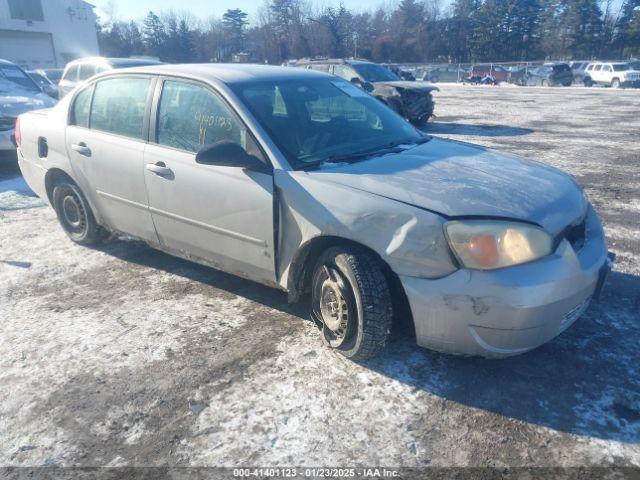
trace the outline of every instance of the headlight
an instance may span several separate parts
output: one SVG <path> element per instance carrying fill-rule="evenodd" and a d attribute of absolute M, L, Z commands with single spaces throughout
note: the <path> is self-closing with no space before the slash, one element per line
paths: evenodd
<path fill-rule="evenodd" d="M 552 252 L 553 240 L 545 231 L 538 227 L 524 223 L 501 221 L 479 220 L 450 221 L 444 226 L 447 239 L 458 260 L 467 268 L 485 270 L 495 269 L 525 263 L 546 256 Z"/>

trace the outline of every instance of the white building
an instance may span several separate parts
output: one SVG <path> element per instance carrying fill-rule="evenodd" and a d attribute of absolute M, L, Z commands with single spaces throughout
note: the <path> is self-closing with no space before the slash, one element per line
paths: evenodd
<path fill-rule="evenodd" d="M 99 55 L 96 27 L 96 17 L 91 4 L 81 0 L 0 0 L 0 58 L 12 61 L 25 68 L 62 68 L 69 61 L 79 57 Z"/>

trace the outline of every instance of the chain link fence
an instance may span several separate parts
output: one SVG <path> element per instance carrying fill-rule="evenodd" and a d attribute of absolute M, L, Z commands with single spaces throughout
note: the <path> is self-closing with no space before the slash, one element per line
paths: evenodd
<path fill-rule="evenodd" d="M 543 65 L 549 62 L 541 61 L 535 62 L 495 62 L 473 63 L 428 63 L 398 64 L 396 65 L 401 71 L 409 73 L 417 80 L 422 80 L 435 83 L 442 82 L 463 82 L 468 81 L 474 77 L 483 77 L 490 76 L 495 78 L 499 82 L 505 82 L 517 84 L 522 84 L 523 79 L 529 70 Z"/>

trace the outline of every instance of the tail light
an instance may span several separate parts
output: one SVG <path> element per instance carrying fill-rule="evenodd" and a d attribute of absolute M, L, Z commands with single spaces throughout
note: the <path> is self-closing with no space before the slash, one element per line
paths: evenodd
<path fill-rule="evenodd" d="M 21 136 L 20 123 L 20 119 L 19 116 L 16 120 L 14 134 L 16 146 L 19 147 L 21 146 Z"/>

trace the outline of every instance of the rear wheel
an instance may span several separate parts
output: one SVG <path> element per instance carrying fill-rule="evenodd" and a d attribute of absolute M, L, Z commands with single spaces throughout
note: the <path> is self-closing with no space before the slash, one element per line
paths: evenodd
<path fill-rule="evenodd" d="M 75 242 L 82 245 L 92 245 L 100 242 L 107 238 L 108 232 L 95 221 L 95 218 L 84 196 L 78 187 L 73 183 L 67 180 L 63 180 L 54 186 L 52 194 L 52 202 L 59 221 L 66 234 Z"/>
<path fill-rule="evenodd" d="M 591 87 L 593 86 L 593 82 L 591 78 L 587 77 L 585 77 L 583 81 L 585 87 Z"/>
<path fill-rule="evenodd" d="M 373 357 L 385 348 L 390 334 L 393 311 L 390 290 L 378 259 L 371 254 L 361 249 L 352 247 L 336 247 L 326 250 L 320 257 L 313 272 L 311 297 L 312 305 L 312 317 L 321 330 L 324 343 L 348 358 L 359 360 Z"/>
<path fill-rule="evenodd" d="M 541 80 L 541 86 L 545 87 L 548 86 L 548 81 L 546 79 L 542 79 L 544 80 Z"/>

